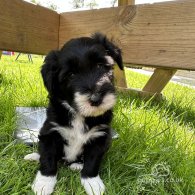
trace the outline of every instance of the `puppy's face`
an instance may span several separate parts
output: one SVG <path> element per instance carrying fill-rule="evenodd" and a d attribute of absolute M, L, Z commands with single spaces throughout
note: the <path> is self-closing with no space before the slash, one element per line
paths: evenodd
<path fill-rule="evenodd" d="M 115 90 L 113 83 L 113 67 L 115 60 L 122 70 L 122 59 L 120 50 L 104 36 L 100 34 L 96 34 L 91 38 L 82 38 L 74 39 L 65 44 L 63 48 L 59 51 L 52 51 L 46 58 L 45 63 L 42 68 L 42 74 L 45 85 L 48 90 L 50 97 L 58 99 L 63 103 L 68 104 L 82 115 L 86 117 L 93 116 L 98 116 L 102 114 L 113 107 L 116 101 Z"/>
<path fill-rule="evenodd" d="M 78 72 L 73 73 L 72 78 L 69 82 L 69 85 L 73 92 L 73 102 L 72 106 L 74 106 L 82 115 L 87 116 L 97 116 L 102 114 L 106 111 L 110 109 L 114 106 L 116 98 L 115 95 L 115 90 L 113 84 L 113 69 L 114 61 L 110 56 L 102 55 L 99 61 L 94 60 L 88 61 L 88 66 L 86 61 L 84 61 L 85 67 L 78 68 Z"/>

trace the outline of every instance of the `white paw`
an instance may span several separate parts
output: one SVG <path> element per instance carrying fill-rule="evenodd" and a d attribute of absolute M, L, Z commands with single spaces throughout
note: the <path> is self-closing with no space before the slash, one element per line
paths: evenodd
<path fill-rule="evenodd" d="M 33 153 L 26 155 L 24 158 L 24 160 L 37 161 L 39 162 L 40 156 L 38 153 Z"/>
<path fill-rule="evenodd" d="M 103 194 L 105 190 L 105 186 L 104 186 L 103 182 L 99 176 L 98 174 L 98 176 L 91 178 L 81 178 L 81 183 L 84 187 L 87 194 L 90 195 L 101 195 Z"/>
<path fill-rule="evenodd" d="M 83 163 L 72 163 L 69 167 L 71 170 L 76 171 L 78 170 L 79 171 L 83 169 Z"/>
<path fill-rule="evenodd" d="M 36 195 L 50 195 L 54 190 L 55 185 L 57 180 L 56 181 L 56 176 L 45 176 L 40 173 L 40 172 L 39 170 L 34 181 L 32 185 L 32 189 Z"/>

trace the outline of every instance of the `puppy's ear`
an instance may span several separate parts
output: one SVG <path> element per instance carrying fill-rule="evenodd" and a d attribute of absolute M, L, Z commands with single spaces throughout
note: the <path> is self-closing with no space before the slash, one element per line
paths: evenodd
<path fill-rule="evenodd" d="M 59 51 L 51 51 L 46 57 L 44 61 L 44 63 L 42 67 L 41 72 L 45 87 L 46 87 L 50 95 L 52 95 L 54 92 L 54 87 L 52 86 L 57 86 L 58 78 L 58 73 L 60 68 L 58 62 L 59 55 Z"/>
<path fill-rule="evenodd" d="M 122 56 L 120 48 L 115 45 L 115 44 L 108 40 L 108 38 L 104 35 L 100 33 L 94 33 L 96 34 L 92 35 L 92 39 L 93 39 L 98 43 L 103 45 L 106 50 L 108 54 L 108 55 L 112 57 L 118 65 L 121 70 L 123 70 L 123 67 Z"/>

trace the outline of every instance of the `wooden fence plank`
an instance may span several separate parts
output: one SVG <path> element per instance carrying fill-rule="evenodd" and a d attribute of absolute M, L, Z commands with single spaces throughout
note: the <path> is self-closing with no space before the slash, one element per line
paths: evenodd
<path fill-rule="evenodd" d="M 116 86 L 124 88 L 127 88 L 127 86 L 125 73 L 124 69 L 123 71 L 119 69 L 120 68 L 116 65 L 114 66 L 114 70 L 115 84 Z"/>
<path fill-rule="evenodd" d="M 127 88 L 127 84 L 126 80 L 125 71 L 120 70 L 118 66 L 115 66 L 114 70 L 115 80 L 115 85 L 118 87 Z M 133 5 L 135 3 L 134 0 L 119 0 L 118 2 L 118 6 L 127 5 Z"/>
<path fill-rule="evenodd" d="M 1 0 L 0 3 L 0 49 L 5 50 L 19 51 L 21 52 L 42 54 L 46 54 L 49 50 L 58 48 L 58 42 L 59 20 L 59 14 L 51 10 L 19 0 Z"/>
<path fill-rule="evenodd" d="M 119 6 L 130 5 L 134 5 L 135 4 L 135 0 L 118 0 L 118 4 Z"/>
<path fill-rule="evenodd" d="M 143 5 L 125 6 L 87 11 L 83 11 L 61 14 L 60 23 L 60 28 L 59 35 L 60 33 L 59 45 L 62 46 L 64 42 L 72 38 L 83 36 L 88 36 L 92 33 L 99 31 L 104 33 L 113 38 L 118 45 L 123 48 L 123 54 L 124 62 L 133 64 L 137 64 L 147 66 L 160 67 L 178 69 L 195 70 L 195 1 L 187 0 L 183 1 L 169 2 Z"/>

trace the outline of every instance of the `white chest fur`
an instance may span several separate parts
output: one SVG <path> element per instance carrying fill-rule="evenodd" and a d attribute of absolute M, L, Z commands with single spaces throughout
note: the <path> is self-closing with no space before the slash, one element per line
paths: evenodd
<path fill-rule="evenodd" d="M 64 145 L 65 159 L 70 162 L 76 160 L 76 157 L 82 153 L 83 151 L 83 147 L 88 141 L 103 135 L 106 134 L 102 131 L 98 131 L 103 128 L 101 127 L 103 126 L 96 126 L 89 130 L 86 128 L 89 128 L 85 125 L 84 120 L 84 118 L 80 115 L 78 114 L 77 113 L 71 123 L 71 126 L 73 127 L 64 127 L 57 125 L 59 124 L 53 123 L 56 126 L 52 129 L 58 131 L 63 138 L 67 141 L 67 145 Z"/>

